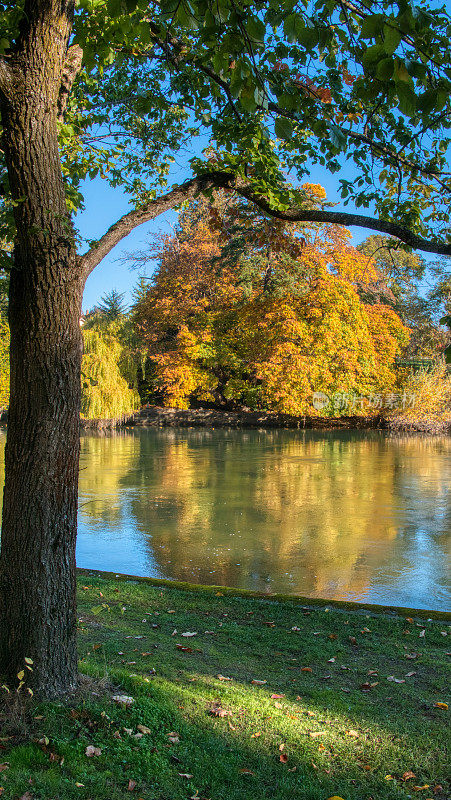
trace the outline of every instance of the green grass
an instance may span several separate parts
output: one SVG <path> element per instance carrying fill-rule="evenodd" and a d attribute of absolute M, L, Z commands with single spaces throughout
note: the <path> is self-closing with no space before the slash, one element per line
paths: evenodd
<path fill-rule="evenodd" d="M 442 800 L 447 796 L 446 773 L 449 711 L 435 707 L 436 702 L 448 702 L 445 694 L 451 637 L 448 621 L 415 618 L 410 623 L 402 616 L 339 608 L 327 604 L 305 608 L 292 602 L 183 590 L 132 581 L 117 581 L 83 575 L 79 585 L 79 642 L 81 671 L 94 680 L 67 702 L 35 705 L 31 722 L 18 718 L 15 735 L 5 723 L 0 742 L 0 762 L 8 766 L 0 772 L 1 800 L 23 797 L 35 800 L 119 800 L 182 800 L 208 798 L 212 800 L 324 800 L 335 795 L 348 800 L 400 800 L 411 797 Z M 114 693 L 131 695 L 135 703 L 128 709 L 111 701 Z M 87 758 L 85 751 L 90 744 L 101 749 L 100 755 Z M 151 731 L 135 739 L 139 724 Z M 230 713 L 221 717 L 210 713 L 216 707 Z M 187 631 L 198 633 L 191 638 L 180 635 Z M 176 645 L 192 648 L 193 652 L 179 650 Z M 402 779 L 411 770 L 416 777 Z"/>

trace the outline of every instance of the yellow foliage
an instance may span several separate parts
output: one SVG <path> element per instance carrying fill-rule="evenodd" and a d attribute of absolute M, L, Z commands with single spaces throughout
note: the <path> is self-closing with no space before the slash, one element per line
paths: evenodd
<path fill-rule="evenodd" d="M 408 330 L 390 307 L 365 305 L 356 290 L 378 277 L 373 262 L 349 244 L 351 233 L 342 227 L 329 225 L 289 226 L 278 220 L 252 218 L 250 212 L 241 219 L 235 206 L 206 207 L 206 203 L 183 215 L 176 235 L 163 237 L 158 250 L 159 265 L 148 293 L 135 306 L 135 319 L 155 369 L 154 385 L 165 404 L 187 409 L 193 398 L 206 401 L 221 397 L 250 405 L 295 414 L 316 414 L 312 401 L 314 392 L 368 394 L 395 386 L 394 361 L 408 340 Z M 244 243 L 242 255 L 234 261 L 227 256 L 232 242 Z M 322 187 L 306 184 L 305 189 L 312 197 L 323 198 Z M 249 277 L 245 286 L 243 271 Z M 254 227 L 247 225 L 253 219 Z"/>
<path fill-rule="evenodd" d="M 96 331 L 91 329 L 83 332 L 84 348 L 84 353 L 82 361 L 82 390 L 81 413 L 83 417 L 91 419 L 102 418 L 117 418 L 132 412 L 138 408 L 140 404 L 139 397 L 136 391 L 130 388 L 126 380 L 121 374 L 119 366 L 122 354 L 122 346 L 114 337 L 106 334 L 101 335 Z"/>

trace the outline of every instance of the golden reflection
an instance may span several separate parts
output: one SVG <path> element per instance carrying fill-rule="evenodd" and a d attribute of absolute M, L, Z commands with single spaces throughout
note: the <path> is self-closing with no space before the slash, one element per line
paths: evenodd
<path fill-rule="evenodd" d="M 410 569 L 409 539 L 423 529 L 423 516 L 434 534 L 435 517 L 445 523 L 442 531 L 450 530 L 451 512 L 443 469 L 451 454 L 450 438 L 390 438 L 379 432 L 228 431 L 164 429 L 123 434 L 115 437 L 84 437 L 81 482 L 81 490 L 90 502 L 81 508 L 82 517 L 120 524 L 125 515 L 144 536 L 149 553 L 164 575 L 177 579 L 334 597 L 365 597 L 381 569 L 395 580 L 401 571 Z M 441 557 L 445 557 L 443 535 L 438 545 Z"/>

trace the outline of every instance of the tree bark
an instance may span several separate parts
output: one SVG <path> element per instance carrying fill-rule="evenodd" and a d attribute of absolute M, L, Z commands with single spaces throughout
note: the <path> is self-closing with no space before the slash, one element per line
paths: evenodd
<path fill-rule="evenodd" d="M 69 17 L 63 13 L 61 0 L 36 1 L 28 4 L 30 31 L 25 31 L 12 67 L 12 86 L 2 99 L 2 120 L 5 152 L 17 231 L 10 286 L 11 390 L 8 422 L 0 570 L 0 670 L 15 686 L 17 672 L 24 667 L 24 657 L 33 659 L 33 672 L 27 675 L 29 686 L 48 697 L 65 692 L 77 683 L 75 580 L 75 555 L 78 479 L 81 347 L 80 316 L 83 285 L 72 228 L 67 212 L 57 141 L 57 104 L 70 26 Z"/>

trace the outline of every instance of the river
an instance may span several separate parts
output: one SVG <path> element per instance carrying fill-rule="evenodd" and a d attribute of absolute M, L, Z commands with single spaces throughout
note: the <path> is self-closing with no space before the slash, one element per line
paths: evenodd
<path fill-rule="evenodd" d="M 451 437 L 392 437 L 379 431 L 296 431 L 278 430 L 134 429 L 102 434 L 83 434 L 81 448 L 77 564 L 83 567 L 248 589 L 444 610 L 451 608 L 450 552 L 451 534 Z M 1 432 L 0 445 L 4 446 L 5 432 Z"/>

